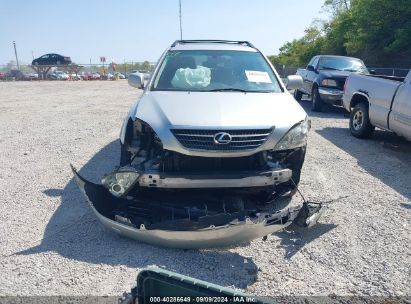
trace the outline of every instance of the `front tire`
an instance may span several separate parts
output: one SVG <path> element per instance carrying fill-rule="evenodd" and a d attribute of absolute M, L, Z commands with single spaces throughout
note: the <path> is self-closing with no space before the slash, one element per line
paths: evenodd
<path fill-rule="evenodd" d="M 294 92 L 294 97 L 297 101 L 301 101 L 303 96 L 303 93 L 296 89 Z"/>
<path fill-rule="evenodd" d="M 349 125 L 351 134 L 355 137 L 360 138 L 369 138 L 372 134 L 375 128 L 371 123 L 369 117 L 369 107 L 367 103 L 361 102 L 356 105 L 350 114 L 350 120 Z"/>
<path fill-rule="evenodd" d="M 315 112 L 321 112 L 323 107 L 323 102 L 320 95 L 317 87 L 314 87 L 312 91 L 311 98 L 312 96 L 312 110 Z"/>

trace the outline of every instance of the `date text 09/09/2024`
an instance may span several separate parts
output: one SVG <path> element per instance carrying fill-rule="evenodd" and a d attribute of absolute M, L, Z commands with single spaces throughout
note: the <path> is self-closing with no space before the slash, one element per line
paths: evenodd
<path fill-rule="evenodd" d="M 193 297 L 187 296 L 176 297 L 172 296 L 170 297 L 149 297 L 149 303 L 254 303 L 258 302 L 256 298 L 248 296 L 197 296 Z"/>

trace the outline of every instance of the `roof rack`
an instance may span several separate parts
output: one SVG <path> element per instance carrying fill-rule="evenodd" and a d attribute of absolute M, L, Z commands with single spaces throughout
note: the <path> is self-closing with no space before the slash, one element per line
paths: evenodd
<path fill-rule="evenodd" d="M 202 40 L 176 40 L 171 46 L 171 47 L 175 47 L 177 44 L 194 43 L 217 43 L 232 44 L 247 45 L 248 47 L 255 48 L 250 42 L 246 41 L 242 41 L 224 40 L 206 39 Z"/>

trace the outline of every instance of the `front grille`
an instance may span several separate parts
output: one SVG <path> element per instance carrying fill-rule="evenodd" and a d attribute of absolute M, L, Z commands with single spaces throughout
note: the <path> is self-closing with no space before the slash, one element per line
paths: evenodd
<path fill-rule="evenodd" d="M 344 88 L 345 83 L 346 79 L 347 78 L 342 78 L 344 79 L 336 79 L 337 87 L 338 89 L 343 90 Z"/>
<path fill-rule="evenodd" d="M 191 172 L 195 173 L 210 172 L 220 172 L 218 173 L 236 171 L 257 171 L 266 169 L 266 161 L 262 153 L 256 153 L 250 156 L 242 157 L 207 157 L 189 156 L 174 152 L 170 152 L 167 156 L 162 159 L 162 164 L 160 167 L 166 172 Z"/>
<path fill-rule="evenodd" d="M 268 129 L 256 129 L 234 130 L 207 130 L 185 129 L 172 129 L 171 131 L 180 143 L 186 148 L 192 150 L 221 151 L 236 151 L 253 150 L 261 146 L 267 139 L 272 132 L 272 128 Z M 230 134 L 232 139 L 230 143 L 224 144 L 217 144 L 214 140 L 215 135 L 222 132 Z"/>

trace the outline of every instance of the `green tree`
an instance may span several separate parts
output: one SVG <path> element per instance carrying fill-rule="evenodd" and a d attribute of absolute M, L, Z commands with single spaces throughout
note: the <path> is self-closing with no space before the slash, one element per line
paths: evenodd
<path fill-rule="evenodd" d="M 369 65 L 411 68 L 411 0 L 326 0 L 323 7 L 331 13 L 330 20 L 309 27 L 302 38 L 285 43 L 280 49 L 278 55 L 268 57 L 275 64 L 294 66 L 304 66 L 313 55 L 320 54 L 329 54 L 355 56 L 361 58 Z"/>

